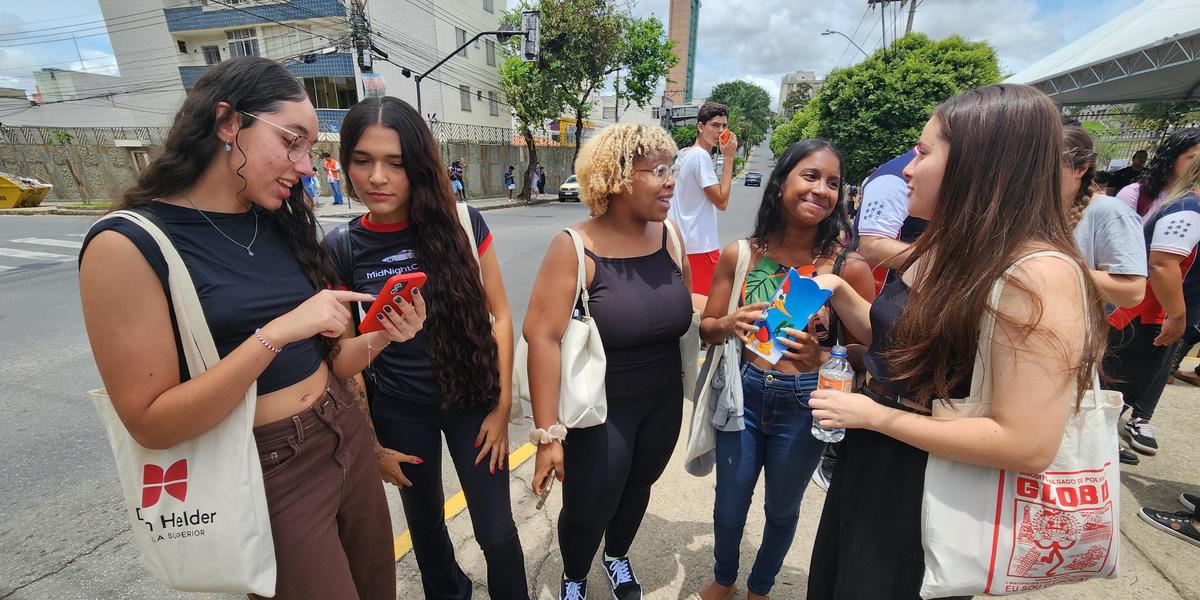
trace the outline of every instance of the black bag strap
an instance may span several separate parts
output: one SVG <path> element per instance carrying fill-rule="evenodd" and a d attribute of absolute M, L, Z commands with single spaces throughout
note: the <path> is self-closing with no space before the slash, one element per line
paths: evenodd
<path fill-rule="evenodd" d="M 837 313 L 833 310 L 831 305 L 830 310 L 830 322 L 828 330 L 836 345 L 845 345 L 843 329 Z M 832 274 L 841 276 L 848 256 L 852 249 L 847 245 L 840 251 L 833 264 Z"/>

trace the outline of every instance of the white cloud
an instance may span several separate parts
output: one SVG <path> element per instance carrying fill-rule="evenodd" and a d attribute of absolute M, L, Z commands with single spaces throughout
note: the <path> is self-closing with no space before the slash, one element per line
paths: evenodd
<path fill-rule="evenodd" d="M 840 35 L 821 36 L 821 32 L 831 29 L 852 37 L 869 53 L 881 45 L 880 8 L 868 9 L 864 0 L 826 0 L 802 2 L 795 0 L 711 0 L 702 4 L 698 27 L 694 96 L 700 100 L 717 83 L 741 78 L 767 88 L 777 106 L 780 83 L 784 74 L 799 70 L 816 71 L 821 77 L 836 66 L 846 66 L 862 59 L 862 55 Z M 913 29 L 938 39 L 957 34 L 972 40 L 985 40 L 997 50 L 1003 72 L 1015 71 L 1031 63 L 1129 9 L 1129 0 L 1094 0 L 1087 2 L 1036 0 L 920 0 Z M 666 21 L 670 0 L 647 0 L 634 5 L 633 12 L 640 16 L 653 14 Z M 907 16 L 907 8 L 895 15 L 895 28 L 903 32 Z M 894 7 L 887 10 L 888 40 L 892 39 Z"/>

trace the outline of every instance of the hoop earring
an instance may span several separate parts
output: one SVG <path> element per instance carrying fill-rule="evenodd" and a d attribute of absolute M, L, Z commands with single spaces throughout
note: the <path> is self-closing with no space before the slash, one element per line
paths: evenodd
<path fill-rule="evenodd" d="M 223 148 L 226 153 L 231 152 L 232 148 L 231 143 L 227 141 L 226 141 Z"/>

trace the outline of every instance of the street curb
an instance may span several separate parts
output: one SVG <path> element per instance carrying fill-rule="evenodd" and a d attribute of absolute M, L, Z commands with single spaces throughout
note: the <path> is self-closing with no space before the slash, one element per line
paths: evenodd
<path fill-rule="evenodd" d="M 103 216 L 109 212 L 105 209 L 84 209 L 50 207 L 40 207 L 5 209 L 0 209 L 0 217 L 5 216 Z M 532 200 L 527 202 L 497 203 L 474 206 L 478 211 L 484 211 L 531 206 L 550 203 L 557 200 L 553 198 Z M 318 214 L 317 218 L 349 218 L 361 215 L 364 211 L 349 211 L 338 213 Z"/>

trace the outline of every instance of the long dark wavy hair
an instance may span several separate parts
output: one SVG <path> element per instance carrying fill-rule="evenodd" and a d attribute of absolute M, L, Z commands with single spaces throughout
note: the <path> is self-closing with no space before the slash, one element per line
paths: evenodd
<path fill-rule="evenodd" d="M 839 160 L 839 180 L 842 174 L 843 157 L 835 146 L 823 139 L 805 139 L 792 144 L 777 163 L 769 178 L 758 210 L 754 229 L 748 240 L 764 251 L 782 240 L 786 225 L 782 204 L 782 187 L 787 178 L 799 162 L 813 153 L 822 150 L 830 150 Z M 831 256 L 838 250 L 845 235 L 851 228 L 843 196 L 843 186 L 839 185 L 836 204 L 831 214 L 818 224 L 815 244 L 811 251 L 814 258 Z"/>
<path fill-rule="evenodd" d="M 351 165 L 354 149 L 367 127 L 378 125 L 392 129 L 399 135 L 403 166 L 409 182 L 409 223 L 415 239 L 414 250 L 427 279 L 423 296 L 429 300 L 424 331 L 427 337 L 429 356 L 435 370 L 443 405 L 494 407 L 500 397 L 498 350 L 492 331 L 487 302 L 474 254 L 456 212 L 457 195 L 453 190 L 437 144 L 425 122 L 411 105 L 395 97 L 367 98 L 350 109 L 342 124 L 340 154 L 342 165 Z M 351 177 L 346 177 L 348 193 L 357 198 Z"/>
<path fill-rule="evenodd" d="M 218 103 L 227 102 L 233 111 L 254 114 L 275 112 L 281 102 L 294 102 L 306 99 L 306 92 L 295 77 L 277 62 L 257 57 L 240 57 L 225 61 L 209 70 L 199 78 L 176 115 L 165 142 L 162 154 L 143 171 L 133 186 L 110 209 L 114 211 L 149 205 L 159 198 L 176 194 L 190 186 L 200 177 L 224 143 L 216 134 L 220 124 L 215 110 Z M 317 240 L 317 221 L 304 200 L 302 185 L 292 186 L 290 195 L 279 209 L 270 213 L 266 220 L 298 262 L 314 290 L 324 290 L 333 279 L 322 248 Z M 314 337 L 324 359 L 331 360 L 337 347 L 336 340 L 319 335 Z M 255 119 L 239 113 L 240 129 L 233 142 L 240 150 L 240 131 L 259 125 Z M 241 172 L 245 162 L 237 168 L 237 175 L 248 185 Z M 253 205 L 250 210 L 261 210 Z"/>
<path fill-rule="evenodd" d="M 1154 155 L 1140 175 L 1141 193 L 1151 198 L 1157 198 L 1167 187 L 1178 157 L 1200 143 L 1200 128 L 1187 128 L 1178 130 L 1170 135 L 1156 151 Z"/>
<path fill-rule="evenodd" d="M 1069 256 L 1086 273 L 1068 226 L 1059 176 L 1064 157 L 1063 131 L 1056 104 L 1042 92 L 1024 85 L 996 84 L 964 92 L 939 105 L 934 116 L 949 147 L 943 178 L 928 228 L 918 239 L 904 269 L 922 257 L 921 276 L 910 292 L 909 301 L 890 334 L 893 348 L 886 353 L 894 378 L 905 382 L 912 398 L 922 403 L 951 398 L 952 389 L 970 381 L 979 340 L 981 319 L 987 312 L 997 316 L 997 327 L 1006 329 L 1018 337 L 1034 335 L 1046 345 L 1048 353 L 1060 349 L 1066 359 L 1063 343 L 1039 325 L 1043 309 L 1042 296 L 1017 279 L 1008 278 L 1006 283 L 1027 296 L 1033 305 L 1028 320 L 1016 320 L 988 306 L 992 287 L 1015 260 L 1035 246 L 1048 246 Z M 1088 317 L 1081 362 L 1070 366 L 1077 384 L 1077 402 L 1091 385 L 1091 374 L 1105 348 L 1107 327 L 1100 295 L 1090 277 L 1084 277 L 1084 309 Z"/>

